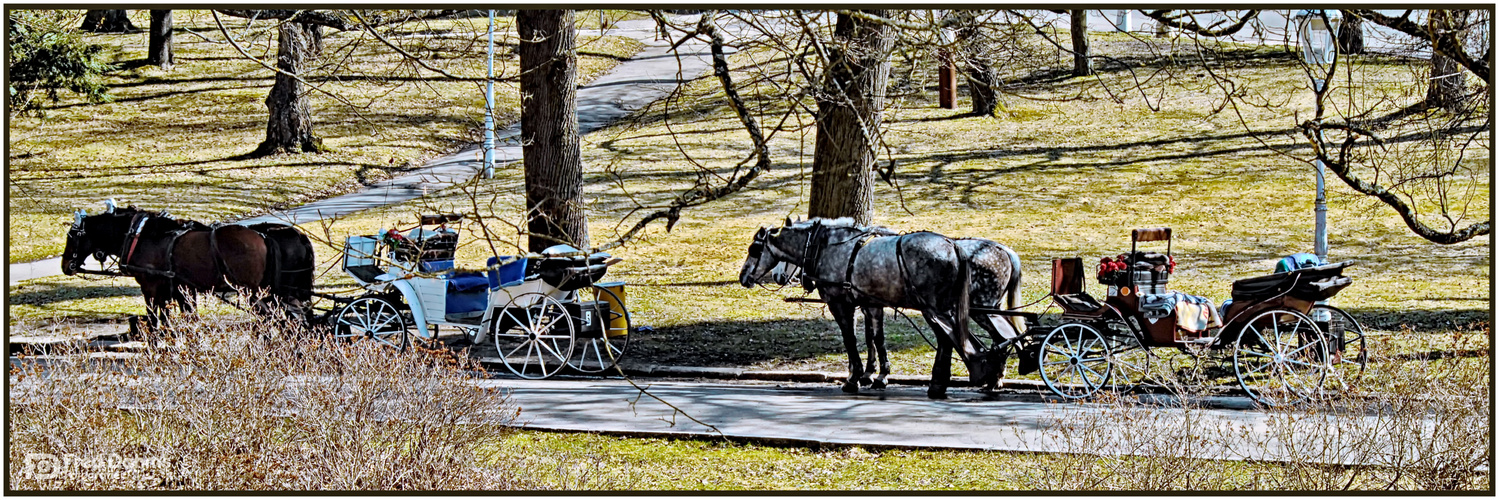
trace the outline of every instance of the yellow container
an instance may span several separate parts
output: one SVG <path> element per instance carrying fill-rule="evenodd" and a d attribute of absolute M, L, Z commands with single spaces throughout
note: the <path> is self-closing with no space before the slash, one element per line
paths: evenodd
<path fill-rule="evenodd" d="M 628 335 L 629 326 L 627 318 L 625 282 L 609 282 L 596 285 L 613 293 L 601 293 L 603 299 L 609 304 L 610 317 L 605 336 L 610 337 Z"/>

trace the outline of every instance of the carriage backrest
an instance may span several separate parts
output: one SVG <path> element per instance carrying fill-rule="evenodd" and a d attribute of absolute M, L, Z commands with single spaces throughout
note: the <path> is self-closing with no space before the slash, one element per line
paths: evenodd
<path fill-rule="evenodd" d="M 1051 293 L 1058 296 L 1085 293 L 1085 269 L 1081 258 L 1053 258 Z"/>

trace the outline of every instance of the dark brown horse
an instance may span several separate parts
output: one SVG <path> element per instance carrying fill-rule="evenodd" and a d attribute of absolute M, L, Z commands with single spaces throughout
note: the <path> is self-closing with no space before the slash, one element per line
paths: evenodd
<path fill-rule="evenodd" d="M 195 221 L 171 218 L 163 212 L 144 211 L 134 207 L 118 208 L 109 205 L 107 212 L 90 216 L 80 209 L 69 232 L 62 260 L 63 273 L 72 275 L 81 271 L 84 260 L 91 255 L 102 264 L 113 257 L 121 274 L 135 278 L 141 288 L 148 312 L 147 321 L 152 327 L 165 318 L 169 306 L 175 302 L 184 313 L 194 309 L 196 292 L 233 293 L 236 289 L 263 292 L 265 299 L 255 302 L 256 311 L 264 314 L 279 308 L 291 316 L 305 320 L 309 317 L 314 256 L 310 240 L 294 227 L 271 223 L 246 226 L 229 224 L 209 226 Z"/>

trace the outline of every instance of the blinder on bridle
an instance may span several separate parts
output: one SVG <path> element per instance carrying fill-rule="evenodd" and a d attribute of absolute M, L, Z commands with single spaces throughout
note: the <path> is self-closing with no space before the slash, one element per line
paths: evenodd
<path fill-rule="evenodd" d="M 762 227 L 756 232 L 748 251 L 748 259 L 759 261 L 768 246 L 768 240 L 772 237 L 779 237 L 782 228 L 768 228 Z M 785 286 L 800 281 L 801 273 L 800 267 L 785 261 L 779 261 L 778 263 L 755 277 L 754 281 L 759 284 L 764 285 L 766 275 L 775 275 L 776 268 L 780 268 L 786 277 L 785 283 L 776 283 Z"/>
<path fill-rule="evenodd" d="M 83 264 L 78 251 L 83 242 L 83 238 L 87 235 L 84 219 L 89 216 L 86 209 L 79 209 L 74 212 L 74 220 L 67 233 L 68 240 L 73 240 L 74 251 L 71 256 L 71 266 L 75 269 L 81 268 Z M 105 209 L 101 214 L 109 214 L 116 212 L 117 204 L 113 199 L 108 199 L 103 202 Z M 91 254 L 97 262 L 104 263 L 107 256 L 106 250 L 100 249 Z"/>

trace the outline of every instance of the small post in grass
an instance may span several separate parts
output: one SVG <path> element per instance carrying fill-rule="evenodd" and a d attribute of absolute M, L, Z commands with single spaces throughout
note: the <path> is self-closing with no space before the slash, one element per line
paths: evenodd
<path fill-rule="evenodd" d="M 939 69 L 939 106 L 944 109 L 956 109 L 956 77 L 955 64 L 950 51 L 946 49 L 938 51 Z"/>

